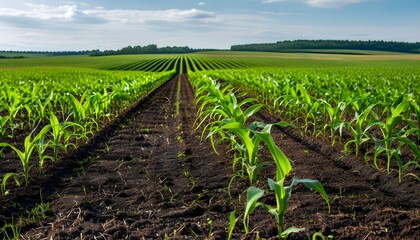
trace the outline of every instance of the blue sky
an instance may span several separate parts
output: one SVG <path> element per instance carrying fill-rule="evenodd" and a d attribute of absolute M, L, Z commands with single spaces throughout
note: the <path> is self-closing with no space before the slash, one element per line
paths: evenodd
<path fill-rule="evenodd" d="M 235 44 L 272 42 L 297 39 L 338 39 L 361 40 L 382 40 L 416 42 L 420 41 L 420 1 L 416 0 L 211 0 L 186 0 L 182 1 L 168 0 L 79 0 L 75 1 L 39 0 L 1 0 L 0 5 L 0 50 L 47 50 L 51 51 L 64 50 L 117 49 L 130 45 L 139 45 L 156 44 L 160 46 L 188 46 L 196 48 L 217 48 L 226 49 Z"/>

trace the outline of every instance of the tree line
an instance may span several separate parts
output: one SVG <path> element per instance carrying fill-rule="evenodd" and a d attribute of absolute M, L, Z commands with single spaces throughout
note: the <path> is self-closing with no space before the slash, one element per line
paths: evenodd
<path fill-rule="evenodd" d="M 5 53 L 22 54 L 22 56 L 19 56 L 16 58 L 25 58 L 26 53 L 27 54 L 42 54 L 48 56 L 61 56 L 80 55 L 90 55 L 101 51 L 99 50 L 83 50 L 81 51 L 0 51 L 0 53 Z M 10 57 L 2 55 L 1 56 L 0 58 L 15 58 L 17 57 Z"/>
<path fill-rule="evenodd" d="M 25 57 L 23 56 L 10 56 L 12 57 L 8 56 L 0 55 L 0 59 L 21 59 Z"/>
<path fill-rule="evenodd" d="M 128 46 L 118 50 L 103 50 L 105 51 L 97 50 L 70 51 L 0 51 L 0 52 L 9 53 L 34 54 L 44 54 L 48 56 L 61 56 L 82 55 L 99 56 L 116 55 L 139 54 L 180 54 L 196 52 L 201 51 L 205 51 L 216 50 L 218 49 L 196 49 L 190 48 L 186 46 L 178 47 L 180 46 L 173 46 L 159 47 L 155 44 L 152 44 L 144 46 Z M 3 56 L 2 58 L 7 58 Z"/>
<path fill-rule="evenodd" d="M 197 49 L 193 49 L 186 46 L 182 47 L 174 46 L 158 47 L 158 46 L 154 44 L 149 44 L 151 45 L 141 46 L 128 46 L 118 50 L 110 50 L 100 51 L 90 55 L 95 56 L 116 55 L 133 54 L 181 54 L 194 52 L 199 51 L 201 51 Z"/>
<path fill-rule="evenodd" d="M 256 51 L 279 52 L 294 50 L 317 49 L 335 49 L 358 50 L 366 50 L 389 51 L 397 52 L 414 53 L 420 53 L 420 42 L 415 42 L 411 43 L 407 42 L 381 41 L 365 41 L 343 40 L 295 40 L 291 41 L 279 41 L 275 43 L 246 44 L 242 45 L 235 45 L 231 46 L 231 51 Z"/>

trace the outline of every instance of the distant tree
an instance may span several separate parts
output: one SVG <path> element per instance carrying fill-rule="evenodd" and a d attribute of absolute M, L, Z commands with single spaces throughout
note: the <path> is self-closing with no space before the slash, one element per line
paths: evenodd
<path fill-rule="evenodd" d="M 293 41 L 279 41 L 275 43 L 249 44 L 239 45 L 235 45 L 231 46 L 231 50 L 236 51 L 261 51 L 280 52 L 290 50 L 318 49 L 336 49 L 359 50 L 369 50 L 388 51 L 403 52 L 412 53 L 416 53 L 420 52 L 420 42 L 411 43 L 405 42 L 381 41 L 361 41 L 339 40 L 295 40 Z"/>
<path fill-rule="evenodd" d="M 106 50 L 102 52 L 98 51 L 90 55 L 95 56 L 114 55 L 135 54 L 156 54 L 160 53 L 165 54 L 163 53 L 172 54 L 178 54 L 189 53 L 198 51 L 202 51 L 204 50 L 192 49 L 186 46 L 182 47 L 174 46 L 172 47 L 168 46 L 160 48 L 155 44 L 149 44 L 151 45 L 141 46 L 133 46 L 135 47 L 129 46 L 125 47 L 119 50 Z M 207 50 L 211 50 L 209 49 L 204 49 Z"/>

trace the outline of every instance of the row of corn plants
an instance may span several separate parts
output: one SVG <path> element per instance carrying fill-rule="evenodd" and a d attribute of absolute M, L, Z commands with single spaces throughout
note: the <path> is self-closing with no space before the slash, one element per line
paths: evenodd
<path fill-rule="evenodd" d="M 344 152 L 361 156 L 375 167 L 390 173 L 395 170 L 400 181 L 405 177 L 410 176 L 420 180 L 419 176 L 411 172 L 420 169 L 420 151 L 419 147 L 420 135 L 420 110 L 419 106 L 420 94 L 420 85 L 416 83 L 420 80 L 420 70 L 416 68 L 396 68 L 349 68 L 327 69 L 287 69 L 258 68 L 243 70 L 237 70 L 202 72 L 196 75 L 206 74 L 215 79 L 222 79 L 242 88 L 256 96 L 259 102 L 263 103 L 269 107 L 271 111 L 285 118 L 290 122 L 298 126 L 302 135 L 322 136 L 330 140 L 333 145 L 338 142 L 342 144 Z"/>
<path fill-rule="evenodd" d="M 207 70 L 233 69 L 237 69 L 249 67 L 251 65 L 240 61 L 232 60 L 218 60 L 200 56 L 194 55 L 179 55 L 177 56 L 169 56 L 157 58 L 145 59 L 131 63 L 115 66 L 108 68 L 110 70 L 140 71 L 158 72 L 175 70 L 179 73 L 193 72 Z"/>
<path fill-rule="evenodd" d="M 1 188 L 2 195 L 10 193 L 6 188 L 10 179 L 14 179 L 17 186 L 21 186 L 23 181 L 26 186 L 29 181 L 31 168 L 38 166 L 42 175 L 46 159 L 56 163 L 59 151 L 67 152 L 70 147 L 76 148 L 79 143 L 84 143 L 109 120 L 115 117 L 140 97 L 152 90 L 174 75 L 174 71 L 162 73 L 119 72 L 73 69 L 24 69 L 22 70 L 0 70 L 0 117 L 0 161 L 4 161 L 7 151 L 14 153 L 20 161 L 22 168 L 22 172 L 13 172 L 7 173 L 3 172 Z M 25 137 L 23 143 L 15 142 L 17 128 Z M 8 157 L 13 157 L 9 152 Z"/>
<path fill-rule="evenodd" d="M 305 229 L 292 227 L 284 229 L 284 218 L 293 186 L 301 183 L 310 189 L 318 191 L 329 205 L 328 197 L 321 183 L 317 180 L 292 178 L 290 185 L 286 185 L 286 179 L 292 169 L 291 162 L 276 144 L 270 132 L 273 125 L 284 126 L 293 126 L 285 121 L 273 124 L 268 124 L 256 121 L 250 123 L 249 118 L 262 108 L 264 104 L 259 104 L 252 98 L 246 98 L 245 94 L 237 93 L 231 84 L 224 84 L 205 76 L 190 78 L 196 90 L 196 102 L 199 106 L 197 122 L 197 128 L 203 127 L 203 137 L 206 133 L 216 153 L 216 144 L 222 142 L 229 142 L 235 152 L 233 163 L 233 169 L 235 173 L 230 182 L 237 177 L 246 177 L 249 182 L 249 187 L 246 192 L 247 198 L 243 213 L 243 226 L 246 234 L 249 234 L 249 217 L 257 207 L 262 207 L 275 217 L 278 227 L 278 239 L 286 239 L 290 233 L 298 232 Z M 257 187 L 260 180 L 258 173 L 265 165 L 271 164 L 261 160 L 261 152 L 265 147 L 271 154 L 276 170 L 274 179 L 268 178 L 268 190 Z M 259 200 L 266 194 L 274 195 L 276 202 L 276 206 L 271 206 Z M 236 222 L 235 212 L 232 212 L 229 233 L 230 238 Z M 235 170 L 237 165 L 240 165 L 240 170 Z"/>

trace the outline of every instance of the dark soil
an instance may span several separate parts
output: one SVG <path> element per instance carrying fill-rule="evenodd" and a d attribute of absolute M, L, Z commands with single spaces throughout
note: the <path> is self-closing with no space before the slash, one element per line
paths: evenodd
<path fill-rule="evenodd" d="M 1 196 L 0 225 L 20 216 L 25 219 L 21 232 L 21 239 L 165 239 L 227 239 L 230 212 L 237 209 L 237 216 L 242 217 L 247 185 L 246 179 L 236 179 L 231 190 L 232 198 L 226 192 L 232 173 L 232 152 L 227 152 L 227 146 L 218 146 L 219 155 L 215 154 L 208 140 L 200 141 L 201 130 L 194 131 L 194 124 L 197 107 L 193 104 L 194 95 L 186 75 L 174 78 L 140 101 L 125 114 L 109 124 L 87 144 L 65 156 L 55 165 L 49 165 L 44 176 L 32 178 L 30 186 L 15 189 L 10 196 Z M 394 176 L 389 176 L 366 165 L 361 160 L 340 154 L 340 150 L 319 139 L 303 138 L 291 128 L 272 128 L 273 135 L 280 147 L 293 162 L 292 177 L 319 179 L 323 183 L 331 202 L 331 212 L 320 195 L 312 192 L 301 186 L 294 187 L 284 225 L 307 228 L 304 232 L 290 235 L 290 239 L 306 239 L 314 233 L 320 232 L 335 239 L 420 239 L 420 200 L 419 183 L 408 178 L 400 184 Z M 274 218 L 262 209 L 257 209 L 250 218 L 250 234 L 245 236 L 240 217 L 234 231 L 233 239 L 276 238 L 277 230 Z M 51 203 L 45 219 L 28 219 L 28 211 L 41 202 L 40 193 L 42 188 L 42 203 Z M 274 178 L 274 167 L 268 166 L 262 170 L 260 179 Z M 255 119 L 269 123 L 279 120 L 262 111 Z M 7 169 L 19 169 L 19 162 L 9 160 Z M 274 205 L 274 197 L 268 193 L 262 200 Z M 261 188 L 268 188 L 266 180 L 262 180 L 257 184 Z M 266 153 L 265 161 L 271 161 Z M 178 92 L 179 80 L 182 86 Z M 4 174 L 5 170 L 0 169 L 0 174 Z"/>

